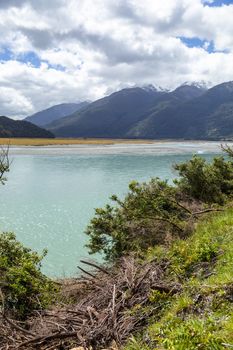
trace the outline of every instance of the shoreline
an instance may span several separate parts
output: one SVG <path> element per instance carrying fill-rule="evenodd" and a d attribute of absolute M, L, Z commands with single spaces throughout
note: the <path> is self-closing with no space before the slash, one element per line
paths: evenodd
<path fill-rule="evenodd" d="M 103 145 L 126 144 L 152 144 L 157 142 L 153 140 L 139 139 L 111 139 L 89 138 L 57 138 L 53 139 L 25 138 L 0 138 L 0 145 L 21 146 L 25 147 L 28 146 L 62 146 L 89 145 Z"/>
<path fill-rule="evenodd" d="M 38 146 L 42 147 L 46 147 L 83 146 L 93 145 L 100 146 L 108 146 L 121 144 L 124 145 L 130 144 L 131 145 L 153 145 L 157 144 L 178 143 L 191 143 L 195 144 L 206 143 L 212 144 L 217 143 L 232 143 L 232 141 L 214 140 L 198 140 L 164 139 L 159 140 L 145 139 L 125 139 L 87 138 L 59 138 L 51 139 L 29 138 L 0 138 L 0 146 L 6 146 L 31 147 Z"/>
<path fill-rule="evenodd" d="M 2 139 L 0 139 L 0 147 L 8 147 L 9 145 L 11 155 L 45 155 L 49 156 L 80 155 L 86 156 L 107 155 L 147 155 L 162 156 L 166 155 L 205 154 L 221 153 L 221 141 L 202 141 L 198 140 L 192 141 L 188 140 L 185 141 L 181 140 L 177 141 L 173 140 L 150 140 L 150 142 L 146 140 L 116 140 L 118 139 L 107 140 L 85 139 L 87 140 L 73 139 L 73 143 L 70 143 L 71 139 L 56 139 L 57 143 L 50 144 L 46 144 L 43 139 L 35 140 L 41 142 L 32 144 L 35 139 L 16 139 L 16 142 L 5 142 L 4 146 Z M 25 145 L 25 140 L 29 142 Z M 233 142 L 228 144 L 233 146 Z M 65 141 L 62 145 L 61 140 Z"/>

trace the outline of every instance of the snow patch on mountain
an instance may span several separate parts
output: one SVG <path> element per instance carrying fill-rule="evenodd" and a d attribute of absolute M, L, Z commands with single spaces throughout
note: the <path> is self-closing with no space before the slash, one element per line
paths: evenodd
<path fill-rule="evenodd" d="M 207 82 L 207 81 L 202 80 L 200 81 L 188 81 L 184 82 L 181 86 L 192 86 L 202 89 L 206 90 L 210 87 L 212 86 L 211 82 Z"/>
<path fill-rule="evenodd" d="M 169 92 L 169 90 L 157 85 L 149 84 L 147 85 L 143 85 L 141 88 L 146 91 L 151 92 Z"/>

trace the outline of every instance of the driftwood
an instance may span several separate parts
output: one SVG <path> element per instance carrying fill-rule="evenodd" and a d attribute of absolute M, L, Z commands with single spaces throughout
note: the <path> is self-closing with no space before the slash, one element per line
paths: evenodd
<path fill-rule="evenodd" d="M 108 273 L 107 269 L 103 268 L 103 267 L 98 265 L 95 263 L 84 260 L 80 260 L 81 263 L 88 265 L 95 268 L 100 271 L 109 275 L 109 271 Z"/>
<path fill-rule="evenodd" d="M 75 347 L 81 346 L 85 349 L 102 349 L 107 347 L 114 341 L 119 345 L 123 344 L 132 333 L 136 332 L 146 325 L 150 314 L 156 314 L 160 308 L 159 304 L 151 304 L 149 296 L 152 290 L 157 290 L 168 295 L 168 296 L 179 292 L 181 288 L 178 284 L 167 283 L 164 276 L 167 266 L 166 262 L 157 263 L 156 260 L 142 265 L 137 262 L 134 258 L 124 258 L 120 263 L 118 267 L 109 269 L 103 268 L 93 263 L 85 263 L 90 266 L 94 267 L 99 273 L 82 270 L 84 273 L 88 272 L 88 276 L 92 275 L 89 280 L 88 293 L 74 304 L 43 311 L 37 313 L 18 326 L 17 321 L 7 318 L 3 315 L 0 315 L 0 350 L 31 349 L 36 349 L 40 350 L 49 349 L 71 349 Z"/>

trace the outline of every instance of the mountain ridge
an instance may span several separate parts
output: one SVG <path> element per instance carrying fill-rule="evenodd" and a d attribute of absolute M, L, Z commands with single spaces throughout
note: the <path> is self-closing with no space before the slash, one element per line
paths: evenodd
<path fill-rule="evenodd" d="M 27 121 L 21 120 L 14 120 L 4 116 L 0 116 L 0 137 L 3 138 L 20 137 L 25 138 L 54 138 L 54 135 L 49 131 L 39 127 Z"/>
<path fill-rule="evenodd" d="M 54 121 L 71 114 L 85 107 L 90 103 L 86 101 L 83 102 L 73 103 L 63 103 L 56 105 L 50 107 L 35 113 L 32 115 L 25 118 L 24 120 L 27 121 L 31 122 L 36 125 L 44 127 L 46 125 Z"/>
<path fill-rule="evenodd" d="M 70 114 L 55 120 L 45 125 L 44 127 L 54 133 L 56 137 L 118 138 L 165 139 L 199 139 L 216 140 L 229 139 L 233 139 L 233 82 L 229 81 L 207 89 L 208 83 L 202 82 L 186 82 L 171 91 L 150 85 L 128 87 L 101 98 Z"/>
<path fill-rule="evenodd" d="M 187 85 L 181 86 L 171 92 L 154 88 L 145 89 L 144 87 L 134 87 L 122 89 L 92 103 L 83 110 L 58 120 L 46 126 L 50 130 L 57 136 L 68 137 L 106 137 L 119 138 L 124 137 L 141 138 L 140 132 L 138 135 L 131 135 L 130 132 L 134 127 L 148 116 L 154 110 L 158 111 L 164 109 L 167 105 L 180 103 L 194 97 L 199 96 L 203 93 L 203 89 L 196 87 Z"/>
<path fill-rule="evenodd" d="M 231 138 L 233 135 L 233 114 L 231 114 L 231 118 L 227 119 L 229 124 L 225 125 L 222 120 L 226 117 L 222 114 L 217 113 L 221 106 L 228 104 L 227 110 L 224 114 L 228 114 L 229 108 L 233 107 L 233 82 L 229 82 L 220 84 L 209 89 L 202 95 L 175 107 L 173 106 L 159 113 L 150 117 L 150 123 L 144 126 L 145 132 L 140 134 L 149 138 L 153 137 L 162 139 L 166 138 L 207 139 L 214 139 Z M 217 120 L 219 126 L 217 130 L 215 132 Z M 212 119 L 215 113 L 215 121 Z"/>

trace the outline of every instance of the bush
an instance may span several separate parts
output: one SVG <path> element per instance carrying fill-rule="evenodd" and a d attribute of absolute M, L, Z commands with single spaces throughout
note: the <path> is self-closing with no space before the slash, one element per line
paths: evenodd
<path fill-rule="evenodd" d="M 194 198 L 209 204 L 214 203 L 222 204 L 230 197 L 232 197 L 233 191 L 233 163 L 231 159 L 227 161 L 222 157 L 215 157 L 211 163 L 207 163 L 205 159 L 197 156 L 194 156 L 190 161 L 173 166 L 178 171 L 180 178 L 175 181 L 175 183 L 181 191 Z"/>
<path fill-rule="evenodd" d="M 172 236 L 177 237 L 183 232 L 187 218 L 190 216 L 190 212 L 181 205 L 178 201 L 176 188 L 168 185 L 166 181 L 162 181 L 158 179 L 152 179 L 150 182 L 141 184 L 133 181 L 129 186 L 129 192 L 122 202 L 116 195 L 111 197 L 114 203 L 114 206 L 109 205 L 101 209 L 96 209 L 95 216 L 91 221 L 86 232 L 91 237 L 87 246 L 91 253 L 103 252 L 106 260 L 114 260 L 125 254 L 133 251 L 139 252 L 157 244 L 163 243 Z"/>
<path fill-rule="evenodd" d="M 46 254 L 45 250 L 41 256 L 27 248 L 17 241 L 15 235 L 12 233 L 0 233 L 0 280 L 1 296 L 0 294 L 1 307 L 4 312 L 16 315 L 19 317 L 23 318 L 34 310 L 42 309 L 47 306 L 48 306 L 54 295 L 56 288 L 53 282 L 40 272 L 41 265 L 41 261 Z"/>

